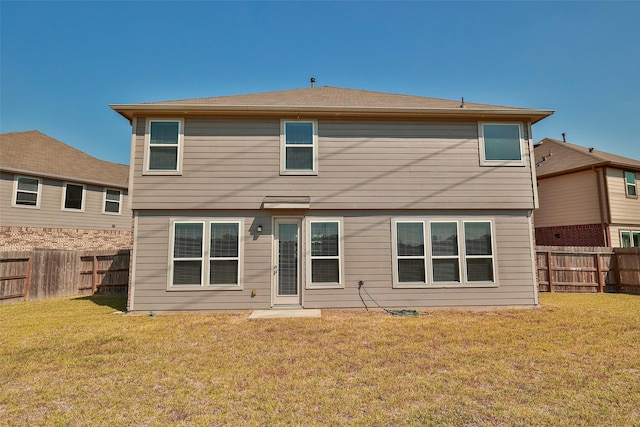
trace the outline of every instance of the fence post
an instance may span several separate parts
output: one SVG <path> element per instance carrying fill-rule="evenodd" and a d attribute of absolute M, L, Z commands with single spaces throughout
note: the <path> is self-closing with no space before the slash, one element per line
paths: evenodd
<path fill-rule="evenodd" d="M 604 291 L 604 286 L 602 278 L 601 269 L 601 260 L 600 253 L 596 253 L 595 255 L 596 259 L 596 271 L 597 275 L 598 293 L 603 293 Z"/>
<path fill-rule="evenodd" d="M 546 252 L 547 268 L 548 274 L 549 292 L 553 292 L 552 268 L 551 263 L 551 253 L 552 252 L 548 251 Z"/>
<path fill-rule="evenodd" d="M 25 287 L 24 291 L 25 297 L 25 301 L 29 300 L 30 289 L 31 283 L 31 276 L 32 260 L 33 256 L 31 255 L 30 255 L 27 262 L 26 270 Z"/>
<path fill-rule="evenodd" d="M 94 255 L 93 258 L 92 282 L 92 293 L 95 294 L 97 290 L 98 280 L 98 259 L 96 255 Z"/>

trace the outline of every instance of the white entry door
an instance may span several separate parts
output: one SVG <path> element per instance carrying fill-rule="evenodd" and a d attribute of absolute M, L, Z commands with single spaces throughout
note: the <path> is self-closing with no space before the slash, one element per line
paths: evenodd
<path fill-rule="evenodd" d="M 300 282 L 301 284 L 300 241 L 301 220 L 298 218 L 275 219 L 274 248 L 274 262 L 273 271 L 274 275 L 273 286 L 273 305 L 300 305 L 301 301 Z"/>

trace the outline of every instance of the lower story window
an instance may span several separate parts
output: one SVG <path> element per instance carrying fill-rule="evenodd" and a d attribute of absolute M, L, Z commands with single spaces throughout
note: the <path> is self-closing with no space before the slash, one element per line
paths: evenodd
<path fill-rule="evenodd" d="M 640 231 L 621 231 L 621 247 L 640 247 Z"/>
<path fill-rule="evenodd" d="M 493 245 L 493 228 L 491 220 L 393 220 L 392 224 L 394 268 L 394 287 L 416 287 L 432 285 L 478 285 L 495 283 L 495 265 Z"/>
<path fill-rule="evenodd" d="M 36 208 L 39 207 L 39 197 L 41 186 L 41 179 L 26 177 L 17 176 L 15 182 L 15 188 L 14 205 L 19 206 L 23 206 Z"/>
<path fill-rule="evenodd" d="M 172 223 L 172 248 L 170 265 L 171 269 L 169 288 L 203 288 L 205 283 L 204 278 L 208 278 L 206 282 L 207 287 L 213 289 L 229 288 L 240 289 L 241 258 L 241 221 L 225 220 L 218 221 L 176 221 Z"/>
<path fill-rule="evenodd" d="M 310 271 L 308 276 L 308 282 L 310 287 L 343 287 L 342 274 L 342 242 L 341 221 L 338 219 L 324 219 L 322 220 L 309 220 L 308 224 L 309 236 L 309 259 L 308 267 Z"/>

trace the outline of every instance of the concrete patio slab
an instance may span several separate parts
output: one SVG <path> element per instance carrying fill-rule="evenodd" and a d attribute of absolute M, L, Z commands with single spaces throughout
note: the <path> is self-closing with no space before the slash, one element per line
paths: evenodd
<path fill-rule="evenodd" d="M 275 309 L 273 310 L 257 310 L 253 311 L 249 317 L 250 320 L 264 319 L 287 318 L 321 318 L 321 309 Z"/>

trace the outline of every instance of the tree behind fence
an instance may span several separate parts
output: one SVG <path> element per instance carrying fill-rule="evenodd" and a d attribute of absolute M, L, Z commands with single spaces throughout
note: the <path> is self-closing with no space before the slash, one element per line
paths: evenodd
<path fill-rule="evenodd" d="M 129 250 L 111 251 L 82 251 L 50 250 L 49 249 L 19 252 L 0 252 L 0 302 L 6 301 L 35 300 L 67 296 L 92 294 L 96 293 L 107 294 L 126 294 L 128 286 L 129 258 Z"/>

